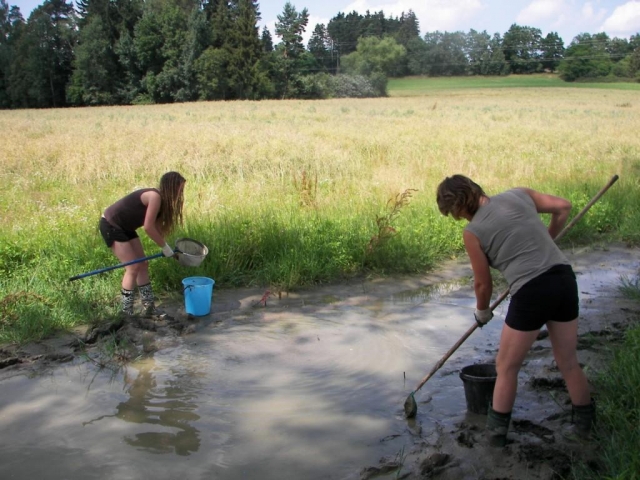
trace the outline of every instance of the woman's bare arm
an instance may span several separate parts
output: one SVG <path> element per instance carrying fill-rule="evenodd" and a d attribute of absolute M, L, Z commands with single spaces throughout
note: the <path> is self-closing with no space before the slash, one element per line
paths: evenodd
<path fill-rule="evenodd" d="M 571 202 L 566 199 L 559 197 L 542 193 L 528 188 L 522 188 L 533 200 L 538 213 L 546 213 L 551 214 L 551 218 L 548 229 L 551 238 L 555 239 L 565 225 L 570 213 L 572 206 Z"/>
<path fill-rule="evenodd" d="M 156 244 L 162 248 L 165 245 L 166 241 L 157 228 L 156 223 L 157 216 L 161 205 L 161 198 L 159 193 L 151 190 L 142 194 L 141 201 L 148 206 L 147 207 L 143 228 L 147 234 Z"/>
<path fill-rule="evenodd" d="M 484 252 L 481 247 L 479 239 L 473 234 L 465 230 L 463 234 L 463 238 L 466 250 L 469 257 L 474 274 L 474 288 L 477 304 L 477 310 L 484 310 L 489 309 L 492 292 L 492 279 L 488 260 Z"/>

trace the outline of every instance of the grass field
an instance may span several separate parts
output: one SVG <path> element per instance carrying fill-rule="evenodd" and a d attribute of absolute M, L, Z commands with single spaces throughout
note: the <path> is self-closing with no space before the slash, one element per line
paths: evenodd
<path fill-rule="evenodd" d="M 571 198 L 577 211 L 616 173 L 622 178 L 564 240 L 564 245 L 613 239 L 640 242 L 640 101 L 637 92 L 618 88 L 598 88 L 510 87 L 513 78 L 479 80 L 499 82 L 492 88 L 478 88 L 478 79 L 455 79 L 446 90 L 444 80 L 426 80 L 423 88 L 413 78 L 412 96 L 399 96 L 403 83 L 390 82 L 391 98 L 355 100 L 231 102 L 54 110 L 1 111 L 0 124 L 4 135 L 0 161 L 4 189 L 0 202 L 0 341 L 22 341 L 48 335 L 53 331 L 117 312 L 121 270 L 69 283 L 71 276 L 118 263 L 97 233 L 97 221 L 105 207 L 134 188 L 155 185 L 163 172 L 177 169 L 187 178 L 184 228 L 175 235 L 195 238 L 207 244 L 211 251 L 203 266 L 191 270 L 161 258 L 150 263 L 155 290 L 170 295 L 181 291 L 181 278 L 202 274 L 216 279 L 216 288 L 254 284 L 281 291 L 362 274 L 419 273 L 434 268 L 441 260 L 462 254 L 461 223 L 441 216 L 435 206 L 434 189 L 446 174 L 462 173 L 472 177 L 491 194 L 521 184 Z M 149 255 L 159 249 L 143 237 Z"/>
<path fill-rule="evenodd" d="M 640 91 L 640 82 L 565 82 L 555 74 L 538 74 L 536 75 L 512 75 L 505 77 L 485 77 L 481 76 L 467 77 L 407 77 L 396 79 L 390 79 L 388 87 L 390 96 L 394 97 L 401 96 L 407 96 L 426 95 L 444 90 L 496 89 L 513 88 L 575 88 Z"/>

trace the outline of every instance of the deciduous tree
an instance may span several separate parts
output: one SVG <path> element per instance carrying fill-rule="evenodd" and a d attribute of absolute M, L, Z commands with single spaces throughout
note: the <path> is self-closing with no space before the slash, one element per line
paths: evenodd
<path fill-rule="evenodd" d="M 505 59 L 509 64 L 511 69 L 511 73 L 524 74 L 542 71 L 541 56 L 541 33 L 540 29 L 512 24 L 510 28 L 503 36 L 503 48 Z"/>

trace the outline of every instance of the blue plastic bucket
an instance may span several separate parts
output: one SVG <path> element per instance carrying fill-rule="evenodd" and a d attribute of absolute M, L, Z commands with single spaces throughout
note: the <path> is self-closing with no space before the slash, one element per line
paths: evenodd
<path fill-rule="evenodd" d="M 213 289 L 215 282 L 213 279 L 206 277 L 189 277 L 182 280 L 184 288 L 185 309 L 186 313 L 196 316 L 203 316 L 210 314 Z"/>

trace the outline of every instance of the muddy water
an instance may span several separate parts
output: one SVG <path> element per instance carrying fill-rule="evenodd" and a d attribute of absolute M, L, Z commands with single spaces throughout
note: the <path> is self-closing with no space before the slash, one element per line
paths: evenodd
<path fill-rule="evenodd" d="M 417 395 L 419 416 L 413 421 L 404 420 L 403 401 L 421 379 L 471 325 L 474 300 L 466 262 L 450 264 L 437 275 L 419 278 L 390 279 L 327 288 L 267 300 L 267 307 L 254 307 L 262 292 L 214 291 L 214 310 L 192 334 L 167 340 L 164 349 L 117 372 L 96 369 L 92 363 L 77 360 L 36 375 L 25 373 L 6 375 L 0 385 L 0 479 L 46 478 L 51 479 L 357 479 L 362 466 L 377 464 L 381 457 L 398 457 L 420 436 L 430 435 L 466 410 L 463 386 L 457 372 L 465 365 L 492 360 L 507 304 L 499 306 L 497 319 L 474 333 Z M 603 290 L 619 282 L 620 276 L 638 273 L 640 255 L 636 250 L 612 249 L 569 253 L 578 275 L 584 308 L 597 308 L 597 299 Z"/>

